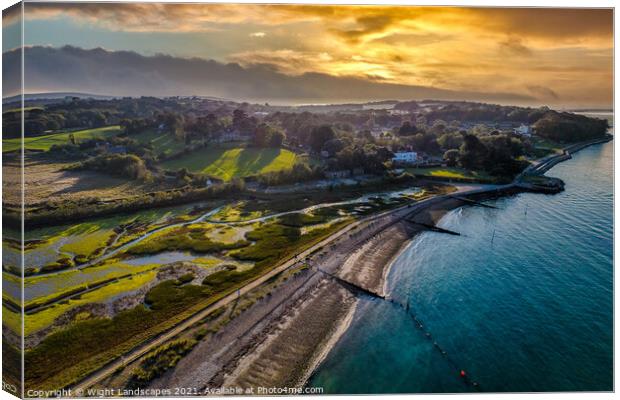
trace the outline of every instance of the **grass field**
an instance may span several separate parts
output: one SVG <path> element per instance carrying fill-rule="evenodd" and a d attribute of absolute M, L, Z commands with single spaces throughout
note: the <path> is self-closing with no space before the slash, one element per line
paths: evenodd
<path fill-rule="evenodd" d="M 493 178 L 484 172 L 476 171 L 470 171 L 462 168 L 454 167 L 431 167 L 429 168 L 410 168 L 406 169 L 410 174 L 429 176 L 440 178 L 453 179 L 478 180 L 492 180 Z"/>
<path fill-rule="evenodd" d="M 105 138 L 117 135 L 121 132 L 121 128 L 118 126 L 108 126 L 106 127 L 64 133 L 60 133 L 34 137 L 26 137 L 24 140 L 24 145 L 26 150 L 35 150 L 46 151 L 50 149 L 53 144 L 69 144 L 69 136 L 72 132 L 76 140 L 76 141 L 85 140 L 96 138 Z M 16 138 L 12 139 L 3 139 L 3 152 L 18 150 L 20 148 L 21 138 Z"/>
<path fill-rule="evenodd" d="M 164 154 L 168 156 L 183 150 L 185 145 L 184 142 L 175 140 L 174 136 L 167 132 L 159 132 L 155 130 L 148 130 L 138 134 L 130 135 L 131 138 L 134 139 L 143 144 L 150 143 L 153 145 L 154 150 L 157 155 Z"/>
<path fill-rule="evenodd" d="M 535 136 L 533 139 L 533 143 L 535 148 L 555 151 L 559 151 L 565 146 L 561 144 L 552 140 Z"/>
<path fill-rule="evenodd" d="M 226 181 L 236 178 L 289 169 L 294 165 L 297 155 L 289 150 L 276 148 L 208 148 L 196 151 L 182 158 L 166 161 L 161 165 L 165 168 L 175 170 L 186 167 L 189 171 L 203 173 Z"/>

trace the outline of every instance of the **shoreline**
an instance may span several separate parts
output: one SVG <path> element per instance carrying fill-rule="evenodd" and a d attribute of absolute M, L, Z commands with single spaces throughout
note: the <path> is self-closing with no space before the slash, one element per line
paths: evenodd
<path fill-rule="evenodd" d="M 357 308 L 359 304 L 359 300 L 356 300 L 350 307 L 345 317 L 341 320 L 339 325 L 337 325 L 334 333 L 320 350 L 314 359 L 312 360 L 310 368 L 306 371 L 302 379 L 299 383 L 300 387 L 304 387 L 318 368 L 324 361 L 335 346 L 349 329 L 352 322 L 357 311 Z"/>
<path fill-rule="evenodd" d="M 283 282 L 259 297 L 258 301 L 222 327 L 180 361 L 177 367 L 153 381 L 151 387 L 199 385 L 206 387 L 223 387 L 225 382 L 236 383 L 241 387 L 306 385 L 351 326 L 358 308 L 357 295 L 314 268 L 316 264 L 323 270 L 344 279 L 343 267 L 352 256 L 362 260 L 361 274 L 356 269 L 352 275 L 362 278 L 362 282 L 352 282 L 362 287 L 378 288 L 381 292 L 387 291 L 387 280 L 394 263 L 421 231 L 427 230 L 421 225 L 405 221 L 409 218 L 419 222 L 435 224 L 449 211 L 469 203 L 451 196 L 465 196 L 479 200 L 521 193 L 525 189 L 514 183 L 506 185 L 457 185 L 457 191 L 433 197 L 373 216 L 350 225 L 327 245 L 305 255 L 308 268 L 295 279 Z M 262 290 L 257 287 L 248 292 L 248 296 Z M 214 353 L 219 347 L 224 351 Z"/>
<path fill-rule="evenodd" d="M 613 139 L 613 135 L 609 135 L 604 138 L 582 143 L 578 143 L 564 148 L 562 152 L 552 156 L 544 163 L 546 168 L 543 173 L 544 174 L 558 164 L 571 159 L 572 155 L 584 149 L 594 145 L 607 143 Z M 383 267 L 382 291 L 384 295 L 388 296 L 388 277 L 394 265 L 399 258 L 416 240 L 421 232 L 416 232 L 407 242 L 402 244 L 401 248 L 397 254 L 393 256 L 389 263 Z M 497 190 L 485 191 L 472 194 L 480 200 L 488 198 L 497 198 L 525 192 L 523 189 L 511 184 L 507 191 L 503 193 Z M 435 222 L 438 222 L 449 212 L 467 204 L 463 202 L 452 207 L 448 206 L 449 199 L 442 199 L 438 206 L 447 206 L 441 217 Z M 324 360 L 335 347 L 339 341 L 350 327 L 350 322 L 346 329 L 338 339 L 334 341 L 331 347 L 326 353 L 323 359 Z M 304 384 L 311 378 L 323 362 L 317 364 L 313 371 L 309 374 L 308 379 Z M 412 215 L 418 215 L 426 210 L 422 209 Z M 357 311 L 357 301 L 354 306 L 355 311 Z M 428 206 L 433 208 L 433 205 Z"/>

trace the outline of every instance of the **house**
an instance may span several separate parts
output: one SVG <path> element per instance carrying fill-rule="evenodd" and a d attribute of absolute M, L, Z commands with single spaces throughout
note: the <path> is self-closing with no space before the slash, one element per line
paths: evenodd
<path fill-rule="evenodd" d="M 394 163 L 403 164 L 412 164 L 416 163 L 418 159 L 418 155 L 417 152 L 409 151 L 406 152 L 398 152 L 394 153 L 394 158 L 393 156 L 392 160 Z"/>
<path fill-rule="evenodd" d="M 528 137 L 532 135 L 532 130 L 531 126 L 523 124 L 522 124 L 517 128 L 515 128 L 514 133 L 520 135 L 524 136 L 528 136 Z"/>
<path fill-rule="evenodd" d="M 244 141 L 248 141 L 251 139 L 250 135 L 245 135 L 238 131 L 239 130 L 233 130 L 235 131 L 225 132 L 216 140 L 221 143 L 225 142 Z"/>

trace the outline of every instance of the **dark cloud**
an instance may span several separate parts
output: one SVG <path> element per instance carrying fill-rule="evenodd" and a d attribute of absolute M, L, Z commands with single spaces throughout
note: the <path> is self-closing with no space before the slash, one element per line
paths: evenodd
<path fill-rule="evenodd" d="M 522 39 L 511 37 L 499 43 L 500 49 L 504 52 L 513 55 L 524 56 L 528 56 L 532 55 L 532 51 L 528 47 L 524 45 Z"/>
<path fill-rule="evenodd" d="M 431 98 L 442 99 L 459 99 L 521 103 L 536 100 L 531 96 L 505 93 L 456 92 L 429 87 L 395 84 L 352 77 L 337 77 L 320 73 L 309 73 L 293 76 L 280 73 L 271 66 L 253 66 L 243 67 L 236 63 L 224 64 L 212 60 L 179 58 L 165 55 L 145 56 L 130 51 L 108 51 L 100 48 L 87 50 L 70 46 L 59 48 L 35 46 L 25 49 L 25 69 L 26 92 L 55 91 L 73 91 L 122 96 L 206 95 L 238 100 L 303 103 L 312 102 Z M 19 51 L 14 50 L 4 53 L 5 74 L 9 76 L 19 71 Z M 19 82 L 9 80 L 5 84 L 4 96 L 19 92 Z"/>
<path fill-rule="evenodd" d="M 370 34 L 383 32 L 398 20 L 397 16 L 388 14 L 380 14 L 376 15 L 369 15 L 356 18 L 356 22 L 359 28 L 348 30 L 332 29 L 333 32 L 351 42 L 357 42 L 362 38 Z"/>
<path fill-rule="evenodd" d="M 550 40 L 582 40 L 586 38 L 602 38 L 613 39 L 613 9 L 561 8 L 486 8 L 472 9 L 474 14 L 479 14 L 481 27 L 498 31 L 509 32 L 515 36 L 523 37 L 542 38 Z"/>
<path fill-rule="evenodd" d="M 389 44 L 389 45 L 406 46 L 413 46 L 433 44 L 448 40 L 453 39 L 454 35 L 445 34 L 427 33 L 393 33 L 386 36 L 372 40 L 373 42 Z"/>
<path fill-rule="evenodd" d="M 536 85 L 527 86 L 528 91 L 538 98 L 546 100 L 559 100 L 559 96 L 556 92 L 551 89 L 547 87 Z"/>

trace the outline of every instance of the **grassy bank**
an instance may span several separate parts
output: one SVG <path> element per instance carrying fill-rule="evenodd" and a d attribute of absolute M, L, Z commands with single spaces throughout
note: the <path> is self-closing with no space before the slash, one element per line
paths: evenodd
<path fill-rule="evenodd" d="M 25 137 L 23 143 L 25 150 L 29 150 L 48 151 L 54 144 L 61 145 L 70 143 L 70 135 L 73 135 L 76 141 L 88 140 L 98 138 L 103 139 L 115 136 L 123 131 L 119 126 L 110 126 L 63 133 L 59 133 L 33 137 Z M 3 152 L 15 151 L 20 149 L 22 142 L 21 138 L 3 139 Z"/>
<path fill-rule="evenodd" d="M 487 182 L 494 181 L 493 177 L 483 171 L 472 171 L 457 167 L 432 167 L 426 168 L 421 167 L 417 168 L 407 168 L 406 171 L 417 176 L 448 179 L 456 179 L 466 181 L 472 181 Z"/>
<path fill-rule="evenodd" d="M 289 150 L 277 148 L 264 148 L 242 147 L 231 148 L 219 147 L 209 147 L 197 150 L 187 155 L 163 162 L 162 166 L 167 169 L 177 170 L 181 168 L 186 168 L 192 172 L 203 173 L 227 181 L 232 179 L 289 169 L 294 165 L 297 155 Z"/>

